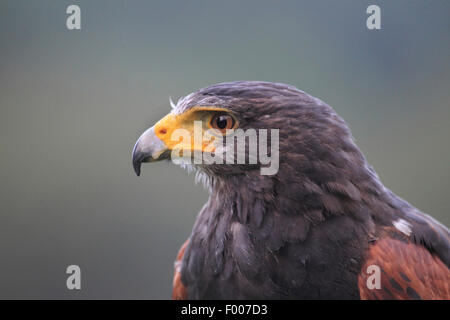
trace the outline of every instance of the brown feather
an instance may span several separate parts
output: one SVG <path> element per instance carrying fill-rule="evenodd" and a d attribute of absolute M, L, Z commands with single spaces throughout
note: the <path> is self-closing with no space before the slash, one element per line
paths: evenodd
<path fill-rule="evenodd" d="M 187 291 L 185 286 L 182 282 L 181 279 L 181 275 L 180 271 L 181 267 L 180 265 L 185 251 L 189 241 L 189 239 L 185 241 L 185 242 L 181 247 L 179 251 L 175 262 L 174 271 L 173 285 L 172 298 L 174 300 L 186 300 L 188 299 L 187 295 Z"/>
<path fill-rule="evenodd" d="M 450 271 L 442 261 L 422 246 L 409 242 L 386 237 L 374 242 L 369 250 L 368 257 L 363 267 L 358 282 L 361 299 L 369 300 L 376 299 L 403 299 L 407 300 L 414 299 L 434 300 L 439 299 L 450 299 Z M 369 289 L 367 285 L 367 280 L 369 276 L 366 272 L 367 268 L 372 265 L 378 266 L 381 270 L 381 289 Z"/>

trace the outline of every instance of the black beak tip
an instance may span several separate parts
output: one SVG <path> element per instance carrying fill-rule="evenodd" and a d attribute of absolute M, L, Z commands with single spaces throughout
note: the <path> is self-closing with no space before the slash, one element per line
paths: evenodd
<path fill-rule="evenodd" d="M 135 174 L 139 177 L 141 173 L 141 165 L 142 161 L 141 157 L 135 157 L 134 155 L 133 160 L 133 167 Z"/>
<path fill-rule="evenodd" d="M 133 168 L 135 173 L 139 178 L 141 171 L 141 166 L 143 158 L 143 154 L 137 151 L 136 148 L 134 148 L 132 158 Z"/>
<path fill-rule="evenodd" d="M 141 162 L 139 161 L 133 161 L 133 166 L 135 174 L 139 177 L 141 172 Z"/>

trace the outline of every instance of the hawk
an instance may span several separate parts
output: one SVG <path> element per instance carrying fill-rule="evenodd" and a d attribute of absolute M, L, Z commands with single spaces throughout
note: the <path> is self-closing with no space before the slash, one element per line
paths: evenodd
<path fill-rule="evenodd" d="M 213 85 L 199 90 L 179 100 L 170 113 L 141 135 L 133 150 L 133 164 L 136 175 L 140 174 L 141 163 L 170 159 L 175 148 L 183 152 L 220 153 L 226 149 L 206 149 L 201 145 L 174 139 L 173 135 L 179 129 L 194 135 L 194 123 L 200 121 L 202 130 L 212 129 L 225 136 L 237 129 L 277 129 L 279 136 L 278 148 L 279 160 L 277 173 L 269 175 L 261 174 L 262 163 L 191 163 L 185 165 L 195 169 L 209 191 L 210 197 L 198 215 L 191 234 L 180 250 L 176 259 L 173 292 L 173 299 L 450 299 L 450 235 L 448 229 L 428 215 L 423 213 L 385 187 L 354 142 L 348 127 L 332 108 L 320 100 L 290 85 L 256 81 L 239 81 Z"/>

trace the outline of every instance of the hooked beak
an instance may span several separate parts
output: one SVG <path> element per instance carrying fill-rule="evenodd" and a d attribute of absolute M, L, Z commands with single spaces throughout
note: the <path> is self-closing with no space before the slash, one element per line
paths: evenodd
<path fill-rule="evenodd" d="M 166 145 L 155 133 L 155 125 L 147 130 L 140 136 L 135 145 L 133 149 L 132 156 L 133 167 L 135 172 L 137 176 L 140 176 L 141 166 L 142 162 L 153 162 L 162 160 L 166 159 L 170 159 L 170 151 Z"/>

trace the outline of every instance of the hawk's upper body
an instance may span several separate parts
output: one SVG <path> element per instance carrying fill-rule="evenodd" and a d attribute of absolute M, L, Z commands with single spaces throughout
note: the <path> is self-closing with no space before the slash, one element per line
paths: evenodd
<path fill-rule="evenodd" d="M 261 175 L 259 165 L 231 164 L 199 164 L 194 166 L 205 178 L 211 196 L 199 214 L 190 236 L 178 257 L 174 282 L 174 298 L 204 299 L 381 299 L 450 298 L 450 234 L 447 228 L 386 189 L 353 141 L 348 127 L 330 106 L 294 87 L 276 83 L 243 81 L 213 85 L 191 94 L 178 102 L 171 114 L 144 133 L 138 141 L 133 152 L 134 169 L 139 172 L 141 162 L 165 159 L 173 146 L 166 136 L 175 127 L 191 128 L 189 123 L 197 119 L 215 119 L 215 113 L 230 114 L 240 129 L 279 129 L 279 171 L 273 175 Z M 374 288 L 371 284 L 374 265 L 381 271 L 380 286 Z"/>

